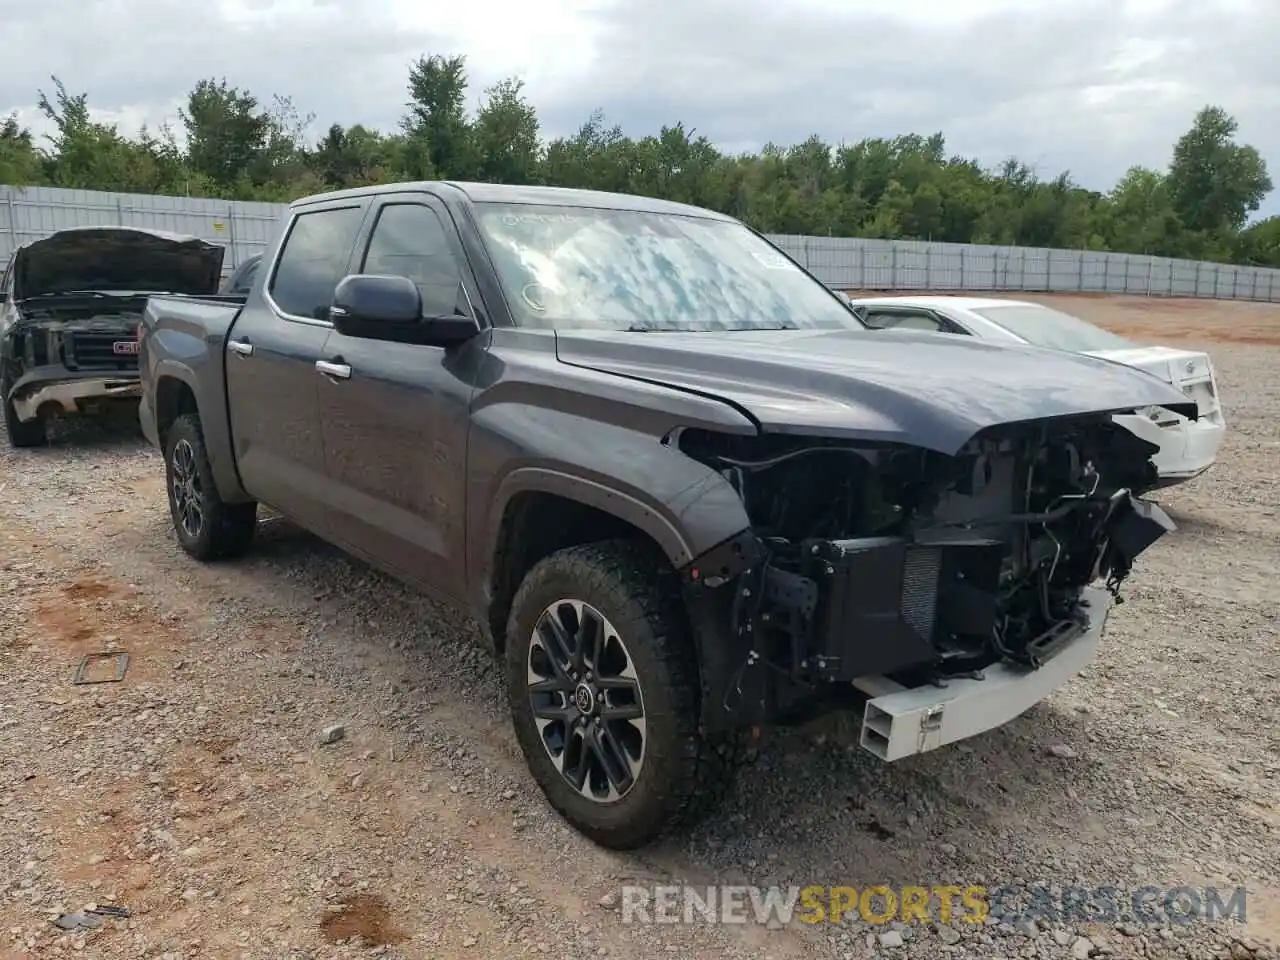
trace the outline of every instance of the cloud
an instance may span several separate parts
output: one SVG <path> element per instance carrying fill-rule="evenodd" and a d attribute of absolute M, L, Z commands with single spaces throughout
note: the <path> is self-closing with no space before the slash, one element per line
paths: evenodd
<path fill-rule="evenodd" d="M 50 92 L 49 72 L 57 72 L 72 92 L 87 91 L 96 114 L 132 132 L 143 123 L 176 122 L 179 104 L 197 78 L 222 76 L 266 100 L 279 92 L 324 124 L 366 122 L 390 130 L 405 110 L 407 65 L 422 53 L 467 53 L 476 104 L 484 86 L 512 73 L 523 77 L 548 135 L 571 134 L 596 106 L 636 136 L 680 120 L 731 151 L 798 142 L 814 132 L 833 142 L 904 133 L 945 132 L 950 150 L 994 164 L 1013 154 L 1049 177 L 1066 169 L 1087 186 L 1106 190 L 1131 164 L 1166 166 L 1172 144 L 1204 103 L 1219 103 L 1240 120 L 1240 138 L 1257 146 L 1280 173 L 1280 61 L 1274 54 L 1274 37 L 1280 36 L 1280 6 L 1272 0 L 1205 0 L 1197 5 L 1160 0 L 976 0 L 963 4 L 933 0 L 791 0 L 784 4 L 762 0 L 469 0 L 464 4 L 427 5 L 411 0 L 359 5 L 353 0 L 222 0 L 196 4 L 174 0 L 52 0 L 36 5 L 0 0 L 6 43 L 0 63 L 0 113 L 19 108 L 24 122 L 45 131 L 33 107 L 37 87 Z"/>

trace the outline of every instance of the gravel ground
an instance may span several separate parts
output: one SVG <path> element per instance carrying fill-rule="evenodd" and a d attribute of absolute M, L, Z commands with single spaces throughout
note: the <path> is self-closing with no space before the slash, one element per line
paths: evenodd
<path fill-rule="evenodd" d="M 854 747 L 856 723 L 845 716 L 766 738 L 721 816 L 689 837 L 631 856 L 601 851 L 563 825 L 532 785 L 511 734 L 496 674 L 469 623 L 280 521 L 269 521 L 251 558 L 205 568 L 182 556 L 170 531 L 158 458 L 127 428 L 76 428 L 41 451 L 0 450 L 0 957 L 202 957 L 814 957 L 1271 957 L 1280 934 L 1280 600 L 1272 590 L 1280 539 L 1280 348 L 1221 343 L 1212 347 L 1230 417 L 1230 441 L 1211 473 L 1162 497 L 1180 528 L 1143 558 L 1111 620 L 1100 661 L 1048 701 L 994 733 L 886 768 Z M 975 885 L 1010 888 L 1009 912 L 980 924 L 624 924 L 617 899 L 624 883 Z M 1013 911 L 1035 887 L 1247 886 L 1248 923 L 1020 920 Z M 123 649 L 131 655 L 124 682 L 76 687 L 71 675 L 84 652 Z M 63 932 L 49 921 L 90 904 L 125 905 L 132 913 L 89 932 Z M 325 745 L 321 732 L 342 723 L 345 736 Z"/>

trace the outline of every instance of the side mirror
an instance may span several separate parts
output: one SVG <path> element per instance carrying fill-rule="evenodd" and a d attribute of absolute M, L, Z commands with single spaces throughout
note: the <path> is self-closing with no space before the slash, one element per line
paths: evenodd
<path fill-rule="evenodd" d="M 474 319 L 464 316 L 423 317 L 422 299 L 418 286 L 404 276 L 349 275 L 337 284 L 329 311 L 335 330 L 343 335 L 411 344 L 447 347 L 465 342 L 476 335 L 478 327 Z"/>

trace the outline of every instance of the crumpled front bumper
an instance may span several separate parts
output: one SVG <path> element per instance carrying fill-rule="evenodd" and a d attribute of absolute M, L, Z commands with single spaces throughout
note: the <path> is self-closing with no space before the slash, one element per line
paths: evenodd
<path fill-rule="evenodd" d="M 909 689 L 879 675 L 854 679 L 853 686 L 871 697 L 866 705 L 860 740 L 862 747 L 886 762 L 933 750 L 994 729 L 1013 720 L 1074 677 L 1095 658 L 1113 600 L 1105 589 L 1090 586 L 1082 592 L 1081 608 L 1084 615 L 1076 634 L 1059 645 L 1054 653 L 1033 669 L 1000 661 L 975 675 L 949 679 L 943 688 L 930 684 Z"/>
<path fill-rule="evenodd" d="M 12 402 L 15 413 L 21 422 L 35 419 L 41 410 L 53 405 L 60 413 L 77 414 L 89 405 L 97 402 L 135 399 L 141 396 L 141 384 L 137 375 L 111 376 L 96 375 L 49 382 L 19 384 L 15 389 Z"/>

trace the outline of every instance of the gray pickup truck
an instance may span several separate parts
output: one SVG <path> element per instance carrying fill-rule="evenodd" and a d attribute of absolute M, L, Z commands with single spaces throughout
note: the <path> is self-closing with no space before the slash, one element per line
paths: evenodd
<path fill-rule="evenodd" d="M 741 222 L 706 210 L 646 198 L 553 188 L 412 182 L 326 194 L 294 202 L 246 297 L 150 299 L 141 332 L 142 430 L 164 453 L 173 524 L 182 547 L 197 560 L 233 557 L 250 547 L 260 503 L 385 571 L 475 614 L 501 660 L 516 733 L 533 776 L 555 809 L 587 836 L 614 849 L 640 846 L 711 805 L 754 732 L 848 702 L 863 706 L 862 746 L 887 761 L 939 747 L 1011 720 L 1075 674 L 1095 653 L 1112 600 L 1136 556 L 1173 526 L 1156 505 L 1136 498 L 1153 484 L 1152 446 L 1111 422 L 1113 413 L 1156 405 L 1195 417 L 1195 404 L 1173 387 L 1130 367 L 1083 356 L 929 333 L 891 335 L 864 328 L 848 304 Z"/>

